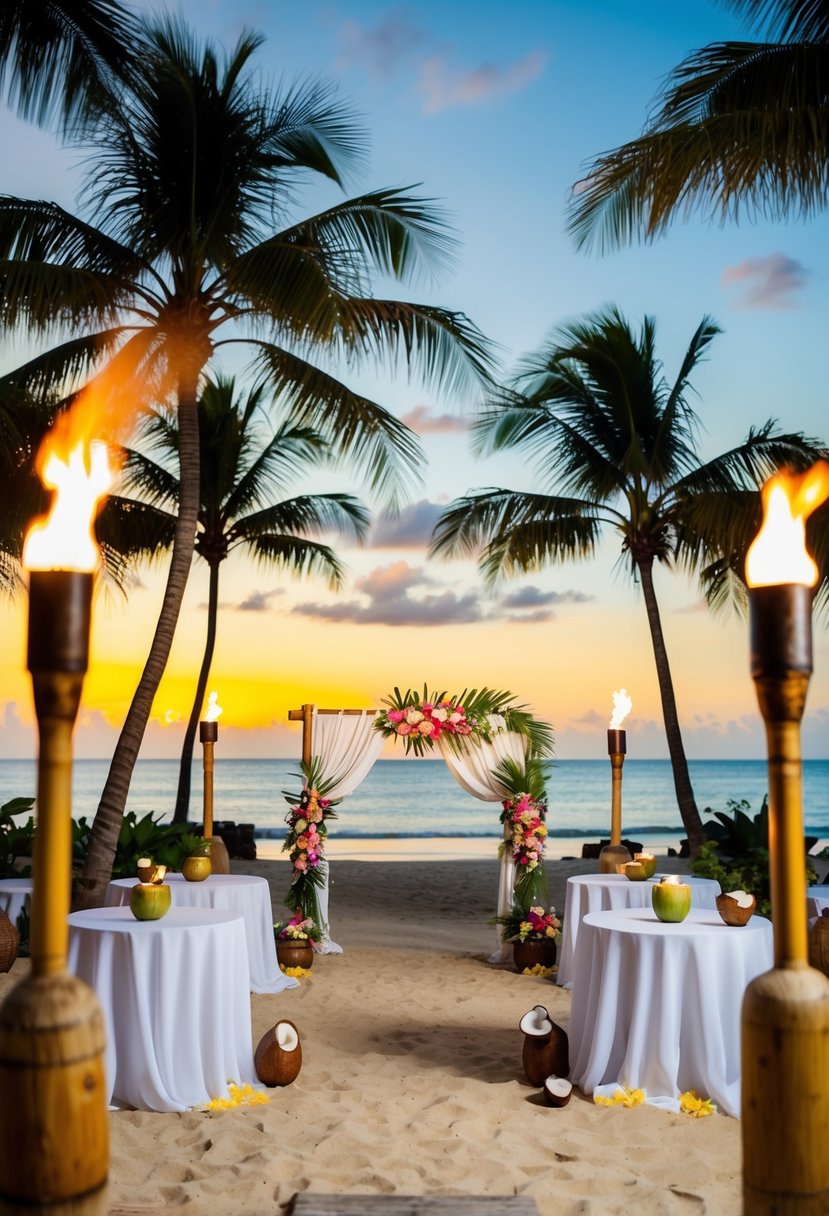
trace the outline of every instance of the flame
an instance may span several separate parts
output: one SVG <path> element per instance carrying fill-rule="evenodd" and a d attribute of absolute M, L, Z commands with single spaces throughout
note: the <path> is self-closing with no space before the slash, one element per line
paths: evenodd
<path fill-rule="evenodd" d="M 113 482 L 106 443 L 92 441 L 87 445 L 82 439 L 63 456 L 60 452 L 59 431 L 52 431 L 46 438 L 38 456 L 38 473 L 45 487 L 55 493 L 49 513 L 34 521 L 26 537 L 23 553 L 23 565 L 30 570 L 60 569 L 64 570 L 93 571 L 97 566 L 99 551 L 94 535 L 93 526 L 99 504 Z"/>
<path fill-rule="evenodd" d="M 612 693 L 613 703 L 613 710 L 609 724 L 609 729 L 619 729 L 632 708 L 633 703 L 626 690 L 623 688 Z"/>
<path fill-rule="evenodd" d="M 218 704 L 218 694 L 214 691 L 209 694 L 207 707 L 205 715 L 205 721 L 211 722 L 216 721 L 223 712 L 223 710 Z"/>
<path fill-rule="evenodd" d="M 750 587 L 793 583 L 814 586 L 818 578 L 818 568 L 807 551 L 805 541 L 805 520 L 829 495 L 829 461 L 819 461 L 803 474 L 779 473 L 766 482 L 762 491 L 764 515 L 762 525 L 746 556 L 746 577 Z"/>

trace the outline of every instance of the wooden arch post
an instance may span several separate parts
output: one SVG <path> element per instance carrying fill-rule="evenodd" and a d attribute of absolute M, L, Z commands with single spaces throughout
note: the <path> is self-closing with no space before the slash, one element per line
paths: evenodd
<path fill-rule="evenodd" d="M 312 728 L 314 711 L 319 715 L 353 715 L 377 714 L 376 709 L 332 709 L 318 708 L 312 703 L 305 703 L 298 709 L 293 709 L 288 711 L 288 721 L 302 721 L 302 743 L 301 756 L 303 764 L 310 764 L 312 757 Z"/>

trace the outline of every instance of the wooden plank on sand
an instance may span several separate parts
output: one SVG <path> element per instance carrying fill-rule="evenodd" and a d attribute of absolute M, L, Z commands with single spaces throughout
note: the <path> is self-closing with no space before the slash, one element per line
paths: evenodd
<path fill-rule="evenodd" d="M 362 1195 L 327 1195 L 306 1193 L 295 1196 L 286 1211 L 286 1216 L 379 1216 L 539 1216 L 534 1199 L 523 1196 L 442 1196 Z"/>

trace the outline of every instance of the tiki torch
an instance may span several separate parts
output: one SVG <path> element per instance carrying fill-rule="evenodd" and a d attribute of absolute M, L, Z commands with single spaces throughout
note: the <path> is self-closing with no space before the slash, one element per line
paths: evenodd
<path fill-rule="evenodd" d="M 199 722 L 199 735 L 203 748 L 203 838 L 211 842 L 211 863 L 213 873 L 229 874 L 230 870 L 228 852 L 223 840 L 213 834 L 213 801 L 214 747 L 218 737 L 218 718 L 223 711 L 219 704 L 216 691 L 209 694 L 205 718 Z"/>
<path fill-rule="evenodd" d="M 0 1151 L 0 1206 L 3 1210 L 105 1212 L 108 1156 L 103 1017 L 93 990 L 66 970 L 71 876 L 71 812 L 72 734 L 88 660 L 91 594 L 98 552 L 91 529 L 97 507 L 111 481 L 105 444 L 80 444 L 64 456 L 58 438 L 49 437 L 39 464 L 41 479 L 55 493 L 49 515 L 32 526 L 24 546 L 23 563 L 30 572 L 27 666 L 31 674 L 39 736 L 37 775 L 37 828 L 33 853 L 33 888 L 31 914 L 31 974 L 11 992 L 0 1010 Z"/>
<path fill-rule="evenodd" d="M 610 844 L 600 851 L 600 873 L 617 873 L 618 867 L 631 860 L 631 854 L 621 843 L 621 814 L 622 772 L 626 750 L 626 731 L 620 727 L 632 708 L 632 701 L 624 688 L 613 692 L 613 709 L 607 733 L 608 753 L 610 758 L 612 783 L 611 792 L 611 827 Z"/>
<path fill-rule="evenodd" d="M 774 968 L 749 983 L 742 1008 L 742 1118 L 744 1210 L 747 1216 L 818 1216 L 829 1211 L 829 1024 L 829 978 L 808 966 L 805 859 L 801 791 L 800 726 L 812 667 L 811 602 L 818 571 L 805 546 L 805 518 L 829 496 L 829 463 L 819 462 L 803 475 L 778 474 L 763 487 L 764 524 L 747 554 L 746 571 L 749 588 L 751 667 L 767 739 L 769 803 L 769 860 L 774 942 Z"/>

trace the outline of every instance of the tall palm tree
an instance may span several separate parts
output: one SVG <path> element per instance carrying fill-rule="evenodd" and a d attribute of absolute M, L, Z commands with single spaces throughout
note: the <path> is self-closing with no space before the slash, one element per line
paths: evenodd
<path fill-rule="evenodd" d="M 689 776 L 667 652 L 653 580 L 654 563 L 679 563 L 691 571 L 707 567 L 717 558 L 724 511 L 733 495 L 752 490 L 780 463 L 803 465 L 815 458 L 815 445 L 799 435 L 778 434 L 772 422 L 751 433 L 741 445 L 705 463 L 696 452 L 697 419 L 689 404 L 691 376 L 719 329 L 707 316 L 694 333 L 673 385 L 667 382 L 655 354 L 655 322 L 646 317 L 638 334 L 614 307 L 560 330 L 537 352 L 524 359 L 513 390 L 494 401 L 476 425 L 479 451 L 521 448 L 536 458 L 545 490 L 535 493 L 493 488 L 453 501 L 442 515 L 433 538 L 432 552 L 439 555 L 479 554 L 481 568 L 488 581 L 541 568 L 546 562 L 591 557 L 603 529 L 611 528 L 621 541 L 621 550 L 642 590 L 649 624 L 678 805 L 693 853 L 703 841 L 703 831 Z M 692 527 L 688 507 L 695 507 Z"/>
<path fill-rule="evenodd" d="M 825 0 L 721 0 L 726 6 L 757 22 L 768 41 L 716 42 L 690 53 L 670 74 L 653 116 L 640 137 L 600 155 L 588 165 L 572 196 L 570 229 L 578 245 L 610 249 L 638 238 L 650 239 L 662 233 L 676 216 L 696 212 L 722 218 L 812 216 L 829 202 L 829 3 Z"/>
<path fill-rule="evenodd" d="M 313 537 L 330 531 L 349 532 L 361 540 L 369 524 L 369 514 L 358 500 L 348 494 L 305 494 L 275 501 L 298 476 L 307 475 L 329 456 L 329 447 L 315 431 L 286 422 L 267 435 L 262 424 L 264 386 L 260 384 L 238 397 L 234 380 L 221 378 L 206 383 L 199 402 L 200 466 L 200 506 L 195 551 L 210 567 L 205 648 L 183 745 L 174 820 L 186 821 L 189 807 L 192 757 L 197 727 L 204 702 L 215 647 L 219 602 L 219 579 L 222 563 L 238 549 L 265 565 L 283 569 L 295 575 L 318 574 L 325 576 L 333 589 L 342 586 L 343 569 L 333 549 Z M 172 537 L 178 494 L 178 426 L 175 411 L 153 411 L 141 426 L 140 449 L 127 449 L 123 473 L 123 488 L 166 520 Z"/>
<path fill-rule="evenodd" d="M 247 340 L 260 376 L 289 409 L 295 422 L 337 438 L 338 451 L 363 469 L 372 489 L 392 500 L 408 488 L 420 463 L 417 439 L 381 406 L 347 387 L 315 361 L 328 355 L 347 365 L 370 359 L 407 362 L 433 384 L 452 389 L 488 380 L 489 356 L 481 334 L 464 316 L 434 306 L 374 298 L 369 289 L 374 272 L 403 281 L 443 264 L 452 244 L 442 217 L 430 203 L 404 190 L 380 190 L 341 202 L 311 217 L 288 224 L 296 183 L 311 173 L 341 184 L 343 172 L 359 160 L 363 138 L 350 113 L 322 86 L 304 84 L 280 96 L 259 88 L 248 64 L 261 39 L 246 33 L 223 64 L 208 45 L 203 50 L 182 24 L 171 20 L 148 30 L 145 72 L 118 98 L 110 97 L 93 135 L 85 199 L 89 221 L 46 202 L 0 197 L 0 324 L 22 326 L 60 343 L 12 374 L 14 387 L 32 389 L 120 365 L 128 379 L 127 399 L 139 396 L 141 381 L 152 400 L 170 400 L 178 414 L 180 470 L 179 512 L 165 595 L 147 661 L 121 731 L 95 819 L 80 897 L 86 904 L 100 899 L 109 876 L 135 760 L 169 652 L 192 558 L 199 507 L 198 393 L 203 374 L 221 347 Z"/>
<path fill-rule="evenodd" d="M 135 18 L 118 0 L 5 0 L 0 8 L 0 92 L 22 117 L 45 125 L 58 116 L 66 129 L 100 103 L 101 95 L 114 87 L 134 70 L 140 58 L 140 27 Z"/>

